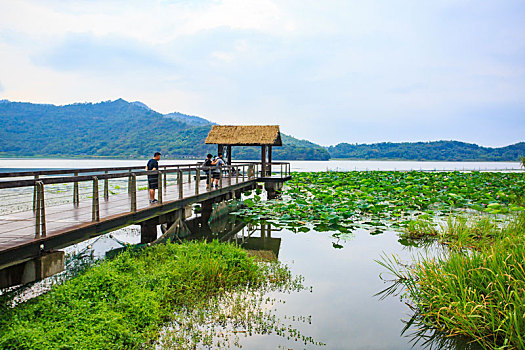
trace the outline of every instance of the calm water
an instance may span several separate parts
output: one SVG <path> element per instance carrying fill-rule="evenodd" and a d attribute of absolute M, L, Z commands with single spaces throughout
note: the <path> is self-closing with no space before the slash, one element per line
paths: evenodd
<path fill-rule="evenodd" d="M 437 246 L 432 250 L 404 246 L 399 243 L 396 232 L 387 231 L 379 235 L 370 235 L 366 230 L 358 230 L 346 239 L 333 238 L 329 232 L 294 233 L 285 229 L 272 229 L 270 234 L 266 225 L 263 236 L 260 227 L 254 230 L 246 227 L 234 234 L 228 233 L 228 229 L 239 224 L 230 217 L 227 223 L 218 222 L 205 230 L 208 238 L 213 237 L 225 241 L 245 242 L 246 249 L 267 250 L 270 245 L 280 261 L 288 265 L 292 272 L 305 278 L 304 285 L 313 288 L 297 292 L 286 293 L 272 292 L 268 296 L 280 300 L 274 313 L 286 325 L 299 330 L 302 334 L 326 345 L 321 346 L 299 342 L 272 333 L 263 335 L 257 334 L 249 336 L 241 332 L 239 342 L 243 349 L 424 349 L 432 348 L 467 349 L 461 341 L 447 346 L 435 342 L 423 345 L 424 339 L 411 336 L 415 328 L 402 335 L 402 331 L 413 312 L 398 296 L 389 296 L 382 300 L 377 294 L 391 284 L 380 277 L 390 278 L 376 261 L 384 255 L 397 255 L 402 261 L 409 262 L 417 255 L 438 254 Z M 66 249 L 68 254 L 90 260 L 103 258 L 115 251 L 123 248 L 126 243 L 137 244 L 140 240 L 139 227 L 131 226 L 81 243 Z M 28 296 L 47 290 L 50 284 L 43 283 L 24 294 Z M 299 316 L 309 318 L 311 322 L 298 321 Z M 198 240 L 204 235 L 197 235 Z M 343 247 L 335 249 L 334 245 Z M 264 243 L 272 240 L 271 244 Z"/>
<path fill-rule="evenodd" d="M 361 161 L 339 160 L 331 160 L 329 161 L 290 161 L 292 170 L 295 171 L 319 171 L 334 170 L 339 171 L 362 170 L 500 170 L 513 169 L 517 170 L 521 169 L 518 162 L 429 162 L 407 161 Z M 14 171 L 25 169 L 48 169 L 88 168 L 101 167 L 138 166 L 146 164 L 146 160 L 74 159 L 75 160 L 63 159 L 0 159 L 0 172 Z M 195 160 L 161 160 L 159 164 L 192 164 L 196 162 Z"/>
<path fill-rule="evenodd" d="M 396 232 L 387 231 L 379 235 L 370 235 L 366 230 L 358 230 L 346 240 L 334 239 L 329 232 L 294 233 L 284 229 L 270 232 L 272 239 L 280 240 L 278 259 L 288 265 L 294 274 L 305 276 L 305 285 L 313 289 L 290 293 L 272 293 L 273 297 L 285 301 L 277 306 L 276 314 L 281 319 L 300 316 L 311 317 L 311 322 L 289 322 L 304 335 L 327 345 L 322 347 L 295 342 L 274 334 L 264 335 L 240 336 L 240 344 L 246 349 L 318 349 L 377 349 L 438 348 L 465 349 L 461 343 L 445 346 L 431 342 L 423 347 L 423 339 L 410 337 L 411 332 L 401 334 L 405 324 L 411 317 L 412 311 L 399 296 L 391 296 L 382 300 L 376 294 L 390 285 L 379 277 L 386 270 L 376 262 L 383 255 L 396 255 L 406 262 L 410 262 L 415 255 L 428 253 L 423 249 L 406 247 L 400 244 Z M 507 168 L 519 169 L 518 163 L 485 162 L 481 163 L 440 162 L 332 161 L 321 162 L 291 161 L 293 170 L 302 171 L 387 169 L 391 170 L 428 169 L 468 169 L 499 170 Z M 65 249 L 69 254 L 102 259 L 108 250 L 121 249 L 125 243 L 135 244 L 140 241 L 139 227 L 131 226 Z M 124 166 L 143 165 L 145 161 L 101 160 L 0 159 L 0 168 L 32 169 L 55 168 Z M 42 283 L 26 293 L 27 297 L 38 292 L 38 288 L 47 289 L 49 284 Z M 261 238 L 261 232 L 256 230 L 251 236 L 253 241 Z M 339 250 L 333 246 L 344 246 Z M 165 164 L 176 163 L 167 160 Z M 195 161 L 183 161 L 190 164 Z"/>

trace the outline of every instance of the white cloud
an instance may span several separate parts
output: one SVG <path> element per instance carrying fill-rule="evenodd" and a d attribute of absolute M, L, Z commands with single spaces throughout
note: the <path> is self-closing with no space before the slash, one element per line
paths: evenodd
<path fill-rule="evenodd" d="M 312 1 L 264 0 L 160 1 L 0 0 L 0 72 L 5 98 L 38 102 L 63 103 L 104 100 L 121 97 L 141 101 L 162 112 L 178 111 L 204 116 L 219 122 L 281 123 L 287 132 L 326 144 L 344 141 L 359 142 L 381 139 L 386 140 L 415 135 L 421 138 L 462 136 L 453 122 L 436 128 L 440 121 L 456 121 L 467 139 L 497 129 L 512 142 L 524 134 L 525 82 L 524 4 L 517 0 L 500 3 L 464 1 L 417 2 L 407 1 Z M 485 115 L 483 124 L 474 131 L 465 126 L 480 114 Z M 498 117 L 516 121 L 512 128 L 497 123 Z M 492 119 L 482 111 L 495 113 Z M 394 121 L 406 129 L 396 129 Z"/>

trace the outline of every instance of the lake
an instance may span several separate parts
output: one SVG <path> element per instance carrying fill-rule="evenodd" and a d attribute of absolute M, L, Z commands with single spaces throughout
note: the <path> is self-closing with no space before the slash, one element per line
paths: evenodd
<path fill-rule="evenodd" d="M 394 254 L 407 263 L 420 254 L 439 254 L 439 246 L 428 248 L 407 247 L 399 243 L 397 232 L 389 230 L 374 236 L 368 230 L 358 229 L 344 239 L 332 237 L 333 232 L 319 232 L 295 233 L 285 229 L 271 231 L 271 238 L 279 240 L 278 258 L 291 269 L 294 274 L 304 276 L 304 286 L 311 287 L 299 292 L 284 293 L 272 292 L 269 296 L 280 301 L 276 306 L 275 315 L 306 336 L 327 345 L 321 346 L 296 341 L 274 334 L 254 334 L 248 337 L 246 333 L 239 334 L 239 343 L 245 349 L 295 349 L 299 348 L 318 349 L 417 349 L 430 348 L 475 349 L 473 345 L 466 345 L 461 339 L 451 340 L 445 345 L 441 344 L 442 338 L 438 337 L 428 342 L 423 338 L 410 335 L 417 330 L 413 327 L 403 333 L 404 328 L 411 317 L 413 312 L 399 296 L 380 297 L 379 293 L 391 284 L 380 276 L 386 270 L 375 261 Z M 291 161 L 291 167 L 293 171 L 403 170 L 491 170 L 520 169 L 518 162 L 419 162 L 387 161 L 355 161 L 333 160 L 329 161 Z M 82 160 L 50 159 L 0 159 L 0 171 L 9 171 L 13 169 L 54 169 L 144 165 L 145 160 Z M 69 254 L 104 258 L 109 250 L 122 248 L 125 243 L 136 244 L 141 240 L 138 226 L 128 227 L 81 243 L 66 249 Z M 24 294 L 38 293 L 38 288 L 47 289 L 45 282 L 36 285 Z M 262 239 L 261 230 L 256 230 L 246 241 Z M 164 160 L 165 164 L 183 163 L 187 164 L 195 161 L 185 161 Z M 425 332 L 424 336 L 431 336 L 431 332 Z M 309 321 L 297 321 L 303 317 Z M 241 235 L 245 235 L 244 230 L 236 235 Z"/>
<path fill-rule="evenodd" d="M 329 170 L 336 171 L 367 170 L 481 170 L 521 170 L 519 162 L 443 162 L 397 161 L 369 161 L 365 160 L 361 161 L 351 160 L 330 160 L 328 161 L 290 161 L 292 171 L 325 171 Z M 0 158 L 0 172 L 19 171 L 33 169 L 59 169 L 80 168 L 111 167 L 144 166 L 148 160 L 92 159 L 13 159 Z M 161 160 L 159 164 L 194 164 L 197 160 Z"/>

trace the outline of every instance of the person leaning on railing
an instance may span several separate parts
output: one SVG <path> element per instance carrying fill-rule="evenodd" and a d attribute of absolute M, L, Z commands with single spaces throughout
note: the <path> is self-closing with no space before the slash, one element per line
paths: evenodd
<path fill-rule="evenodd" d="M 212 170 L 212 188 L 213 186 L 213 182 L 215 182 L 215 188 L 219 188 L 219 183 L 221 168 L 225 163 L 223 159 L 222 160 L 223 154 L 219 153 L 217 158 L 216 159 L 212 161 L 212 166 L 213 166 L 217 167 Z"/>

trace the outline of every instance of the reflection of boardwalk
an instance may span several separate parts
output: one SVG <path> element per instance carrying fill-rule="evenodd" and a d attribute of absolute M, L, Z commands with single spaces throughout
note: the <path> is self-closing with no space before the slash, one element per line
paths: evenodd
<path fill-rule="evenodd" d="M 275 176 L 256 177 L 257 169 L 254 164 L 239 164 L 241 165 L 226 166 L 222 174 L 222 187 L 218 189 L 208 190 L 204 179 L 200 180 L 201 166 L 187 166 L 159 171 L 161 194 L 157 196 L 161 202 L 156 204 L 149 204 L 148 191 L 137 191 L 137 176 L 144 178 L 152 172 L 134 171 L 116 173 L 114 169 L 108 170 L 101 169 L 94 180 L 94 175 L 57 177 L 61 174 L 22 180 L 0 181 L 0 189 L 10 190 L 13 194 L 20 189 L 26 189 L 25 196 L 34 189 L 34 203 L 18 212 L 7 211 L 3 202 L 0 217 L 0 269 L 10 265 L 41 254 L 132 224 L 146 224 L 146 231 L 159 224 L 173 222 L 176 215 L 181 215 L 181 209 L 195 203 L 207 204 L 234 197 L 240 197 L 241 192 L 253 188 L 258 181 L 285 182 L 283 174 Z M 53 186 L 67 187 L 70 192 L 63 194 L 74 202 L 53 205 L 52 191 L 57 190 Z M 119 185 L 130 183 L 126 193 L 109 194 L 110 181 L 119 181 Z M 91 196 L 78 196 L 79 183 L 83 188 L 92 187 Z M 176 178 L 175 182 L 166 179 L 167 175 Z"/>

